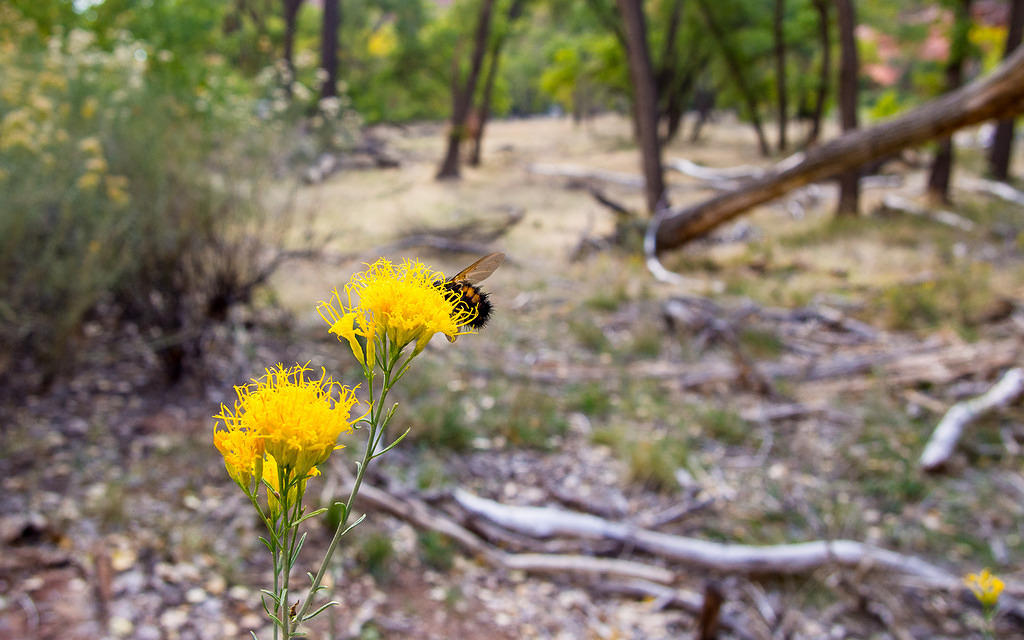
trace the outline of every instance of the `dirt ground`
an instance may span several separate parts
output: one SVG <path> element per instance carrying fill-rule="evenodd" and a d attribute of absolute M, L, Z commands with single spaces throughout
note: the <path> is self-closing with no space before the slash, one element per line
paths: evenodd
<path fill-rule="evenodd" d="M 343 379 L 355 373 L 348 349 L 328 337 L 314 305 L 376 256 L 416 257 L 451 275 L 484 251 L 504 250 L 509 261 L 486 282 L 497 312 L 481 335 L 431 343 L 400 390 L 400 415 L 413 434 L 371 473 L 372 485 L 415 497 L 473 528 L 450 498 L 456 486 L 504 503 L 589 511 L 614 521 L 639 523 L 684 504 L 694 509 L 658 530 L 711 541 L 763 545 L 844 538 L 920 558 L 957 577 L 989 567 L 1008 583 L 995 637 L 1024 637 L 1024 623 L 1010 597 L 1024 597 L 1024 411 L 1011 406 L 974 424 L 945 473 L 926 475 L 915 464 L 935 422 L 951 404 L 986 390 L 1004 369 L 1021 361 L 1024 223 L 1021 208 L 958 189 L 952 210 L 975 224 L 969 232 L 925 218 L 874 212 L 887 192 L 919 198 L 923 169 L 899 164 L 886 170 L 899 185 L 866 188 L 861 219 L 835 221 L 828 184 L 764 207 L 706 240 L 663 258 L 686 282 L 666 285 L 651 278 L 635 245 L 614 246 L 615 217 L 586 191 L 590 186 L 633 209 L 642 207 L 641 190 L 612 181 L 546 176 L 545 169 L 573 167 L 636 177 L 639 165 L 626 120 L 606 115 L 576 126 L 564 117 L 495 122 L 488 128 L 483 164 L 452 183 L 432 180 L 443 146 L 441 125 L 377 130 L 402 163 L 396 170 L 343 170 L 298 192 L 298 213 L 327 244 L 320 255 L 285 262 L 253 310 L 239 310 L 229 325 L 213 330 L 202 369 L 172 390 L 152 378 L 144 339 L 121 327 L 93 326 L 105 346 L 55 391 L 4 408 L 0 534 L 0 637 L 166 639 L 272 637 L 261 616 L 258 589 L 268 584 L 268 562 L 257 523 L 212 446 L 212 415 L 237 385 L 275 362 L 310 362 Z M 628 595 L 620 580 L 497 570 L 445 539 L 373 510 L 338 554 L 332 596 L 343 603 L 320 621 L 310 638 L 693 638 L 697 615 L 669 599 Z M 723 593 L 724 638 L 982 638 L 982 613 L 966 590 L 871 567 L 825 565 L 807 572 L 746 574 L 666 561 L 627 544 L 574 540 L 536 541 L 490 527 L 473 529 L 488 543 L 512 552 L 551 549 L 636 560 L 675 571 L 674 588 L 699 595 L 712 582 Z M 748 127 L 723 115 L 697 143 L 675 142 L 665 154 L 711 167 L 765 166 Z M 669 171 L 672 204 L 679 206 L 713 195 L 706 183 Z M 460 242 L 478 253 L 395 244 L 414 234 Z M 336 468 L 309 492 L 325 505 L 342 491 Z M 965 174 L 977 174 L 981 159 L 971 133 L 959 158 Z M 305 548 L 311 566 L 331 534 L 314 524 Z M 354 439 L 331 463 L 348 466 L 362 444 Z M 683 301 L 684 316 L 669 314 L 672 301 Z M 298 248 L 306 228 L 297 226 L 291 242 Z"/>

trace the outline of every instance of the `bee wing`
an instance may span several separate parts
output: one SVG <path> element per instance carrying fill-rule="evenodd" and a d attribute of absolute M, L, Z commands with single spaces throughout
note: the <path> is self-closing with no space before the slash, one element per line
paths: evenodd
<path fill-rule="evenodd" d="M 505 254 L 500 252 L 495 252 L 483 256 L 451 278 L 450 281 L 464 281 L 474 284 L 481 282 L 490 276 L 505 260 Z"/>

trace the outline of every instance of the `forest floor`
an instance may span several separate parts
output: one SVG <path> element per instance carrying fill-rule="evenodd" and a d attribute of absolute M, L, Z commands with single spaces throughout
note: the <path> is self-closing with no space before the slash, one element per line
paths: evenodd
<path fill-rule="evenodd" d="M 972 425 L 944 473 L 924 474 L 916 462 L 935 424 L 953 403 L 985 391 L 1020 357 L 1024 320 L 1024 210 L 1003 201 L 955 188 L 951 210 L 972 223 L 969 231 L 925 217 L 877 211 L 886 193 L 919 200 L 925 172 L 917 166 L 894 165 L 889 182 L 865 190 L 861 218 L 834 219 L 834 190 L 829 184 L 759 209 L 713 236 L 662 258 L 685 282 L 660 284 L 647 271 L 635 239 L 614 247 L 615 216 L 588 193 L 587 186 L 638 210 L 643 196 L 615 176 L 639 174 L 627 121 L 605 116 L 578 125 L 559 117 L 490 124 L 481 168 L 467 168 L 460 182 L 434 182 L 444 129 L 438 124 L 377 131 L 402 162 L 398 169 L 344 170 L 299 191 L 296 205 L 317 236 L 332 238 L 317 256 L 286 262 L 255 306 L 213 331 L 204 365 L 171 390 L 152 379 L 153 360 L 142 337 L 118 327 L 92 327 L 104 347 L 52 391 L 4 408 L 0 506 L 0 638 L 189 638 L 273 637 L 262 621 L 257 589 L 268 585 L 269 562 L 256 520 L 212 445 L 212 416 L 238 385 L 275 362 L 311 362 L 343 380 L 358 380 L 349 349 L 328 336 L 314 306 L 376 256 L 415 257 L 451 275 L 486 251 L 503 250 L 509 259 L 485 284 L 497 311 L 480 335 L 431 343 L 400 388 L 398 421 L 412 428 L 410 437 L 370 472 L 370 485 L 425 503 L 506 551 L 579 553 L 634 560 L 674 571 L 673 587 L 699 594 L 712 582 L 723 595 L 726 638 L 981 638 L 981 610 L 962 586 L 940 587 L 865 563 L 789 573 L 737 573 L 668 561 L 627 544 L 573 539 L 537 540 L 477 521 L 451 500 L 455 487 L 506 504 L 584 511 L 639 526 L 682 506 L 679 517 L 656 526 L 662 532 L 712 541 L 760 545 L 839 539 L 855 540 L 924 560 L 957 577 L 989 567 L 1008 583 L 1005 601 L 1024 597 L 1024 413 L 1019 406 L 995 412 Z M 446 538 L 372 509 L 339 552 L 332 596 L 343 603 L 322 618 L 311 638 L 692 638 L 697 615 L 667 598 L 625 595 L 624 581 L 495 569 Z M 710 167 L 765 165 L 746 126 L 722 118 L 696 143 L 675 142 L 665 154 Z M 699 201 L 713 194 L 706 183 L 669 171 L 673 205 Z M 339 469 L 327 469 L 307 495 L 325 505 L 343 493 Z M 979 174 L 981 152 L 969 144 L 959 152 L 956 177 Z M 311 567 L 330 537 L 327 528 L 314 524 L 304 550 Z M 996 638 L 1024 635 L 1024 619 L 1006 613 L 996 618 Z M 613 180 L 550 175 L 568 167 L 602 172 Z M 363 444 L 354 438 L 332 464 L 349 466 Z M 393 249 L 412 234 L 420 243 Z M 464 251 L 436 249 L 442 240 Z"/>

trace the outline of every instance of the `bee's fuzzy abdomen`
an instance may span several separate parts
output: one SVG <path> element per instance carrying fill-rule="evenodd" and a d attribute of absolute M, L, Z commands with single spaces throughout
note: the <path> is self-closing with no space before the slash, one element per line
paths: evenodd
<path fill-rule="evenodd" d="M 473 319 L 466 324 L 473 329 L 479 329 L 486 325 L 491 316 L 492 306 L 489 300 L 488 294 L 470 283 L 463 281 L 450 281 L 445 283 L 445 288 L 450 291 L 459 295 L 459 299 L 456 303 L 456 307 L 473 314 Z"/>

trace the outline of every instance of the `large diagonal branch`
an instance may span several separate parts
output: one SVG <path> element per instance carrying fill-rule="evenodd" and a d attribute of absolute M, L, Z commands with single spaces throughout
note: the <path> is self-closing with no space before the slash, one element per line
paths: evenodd
<path fill-rule="evenodd" d="M 737 190 L 686 208 L 663 219 L 657 231 L 657 250 L 662 251 L 678 247 L 693 239 L 704 235 L 717 226 L 749 211 L 754 207 L 807 184 L 830 177 L 909 147 L 937 138 L 947 136 L 958 129 L 989 120 L 1024 112 L 1024 47 L 1020 47 L 989 75 L 907 113 L 873 127 L 846 134 L 804 154 L 799 154 L 780 163 L 764 176 Z"/>

